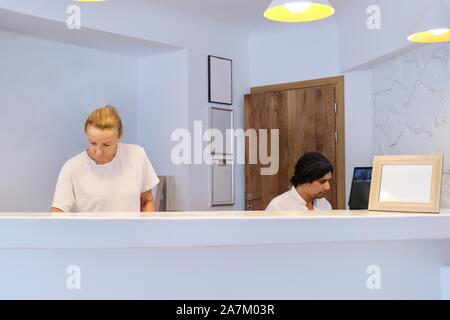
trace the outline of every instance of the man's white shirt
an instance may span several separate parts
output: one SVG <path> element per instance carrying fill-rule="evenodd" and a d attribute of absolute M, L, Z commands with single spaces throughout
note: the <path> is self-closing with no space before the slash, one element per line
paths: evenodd
<path fill-rule="evenodd" d="M 298 192 L 294 186 L 290 190 L 279 196 L 273 199 L 268 206 L 266 211 L 276 212 L 277 211 L 308 211 L 307 205 L 305 200 L 301 196 Z M 324 198 L 320 199 L 316 199 L 314 202 L 314 210 L 325 211 L 333 210 L 331 204 Z"/>

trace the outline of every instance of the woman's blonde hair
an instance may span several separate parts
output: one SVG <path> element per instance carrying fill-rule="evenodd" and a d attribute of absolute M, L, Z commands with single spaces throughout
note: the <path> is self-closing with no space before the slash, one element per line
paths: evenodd
<path fill-rule="evenodd" d="M 85 123 L 85 132 L 87 132 L 88 126 L 92 126 L 98 129 L 104 130 L 107 129 L 117 129 L 120 137 L 122 134 L 123 130 L 122 126 L 122 122 L 118 112 L 116 108 L 110 105 L 95 110 L 90 114 Z"/>

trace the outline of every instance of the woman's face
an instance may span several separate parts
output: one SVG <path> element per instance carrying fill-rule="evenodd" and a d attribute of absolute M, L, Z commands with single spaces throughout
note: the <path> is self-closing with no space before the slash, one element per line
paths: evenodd
<path fill-rule="evenodd" d="M 92 126 L 88 126 L 86 131 L 89 145 L 88 152 L 89 156 L 98 164 L 105 164 L 113 160 L 116 154 L 117 150 L 117 145 L 121 138 L 117 129 L 99 129 Z"/>

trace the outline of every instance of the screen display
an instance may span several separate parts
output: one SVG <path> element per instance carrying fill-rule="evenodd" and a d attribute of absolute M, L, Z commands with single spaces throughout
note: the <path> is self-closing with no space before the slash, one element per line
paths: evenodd
<path fill-rule="evenodd" d="M 372 168 L 355 168 L 354 173 L 353 181 L 356 182 L 370 182 L 372 177 Z"/>
<path fill-rule="evenodd" d="M 351 210 L 367 210 L 369 201 L 370 189 L 372 174 L 372 167 L 356 167 L 354 170 L 354 174 L 353 179 L 349 201 L 349 206 Z"/>

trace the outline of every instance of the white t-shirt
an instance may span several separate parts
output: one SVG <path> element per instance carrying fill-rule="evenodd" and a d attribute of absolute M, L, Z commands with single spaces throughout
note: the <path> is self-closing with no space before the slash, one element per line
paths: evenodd
<path fill-rule="evenodd" d="M 297 191 L 295 187 L 292 187 L 290 190 L 272 200 L 266 209 L 266 211 L 274 212 L 279 211 L 306 211 L 310 210 L 307 207 L 306 202 Z M 324 198 L 320 199 L 316 199 L 314 202 L 314 210 L 325 211 L 332 210 L 332 205 Z"/>
<path fill-rule="evenodd" d="M 68 160 L 61 170 L 57 183 L 52 206 L 66 212 L 140 212 L 140 194 L 150 190 L 160 182 L 143 148 L 137 145 L 119 144 L 117 152 L 113 160 L 107 164 L 99 165 L 89 157 L 86 151 Z"/>

